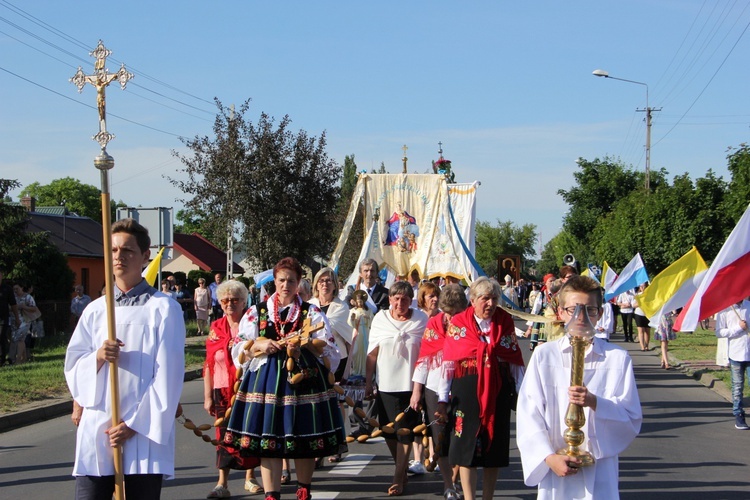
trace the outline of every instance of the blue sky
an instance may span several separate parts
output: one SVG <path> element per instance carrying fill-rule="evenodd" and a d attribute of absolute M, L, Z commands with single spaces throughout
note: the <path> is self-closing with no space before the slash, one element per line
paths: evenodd
<path fill-rule="evenodd" d="M 164 176 L 179 177 L 180 164 L 169 152 L 183 149 L 179 136 L 212 135 L 215 96 L 227 105 L 253 99 L 248 117 L 254 121 L 262 111 L 279 118 L 288 113 L 294 130 L 303 129 L 312 135 L 327 134 L 329 155 L 340 163 L 351 153 L 361 169 L 377 168 L 383 161 L 390 172 L 401 171 L 402 145 L 408 145 L 409 171 L 426 172 L 442 141 L 445 157 L 452 160 L 459 182 L 479 181 L 477 219 L 536 225 L 545 243 L 559 230 L 566 207 L 556 190 L 571 188 L 577 158 L 615 157 L 639 170 L 645 167 L 643 109 L 646 105 L 645 86 L 593 77 L 592 71 L 601 67 L 616 77 L 648 83 L 653 115 L 651 169 L 665 168 L 671 176 L 687 172 L 694 179 L 711 170 L 728 179 L 726 150 L 749 139 L 750 101 L 747 97 L 750 8 L 748 2 L 720 0 L 475 2 L 420 1 L 340 2 L 329 1 L 119 2 L 0 1 L 0 175 L 26 184 L 70 176 L 99 187 L 99 175 L 91 163 L 99 148 L 90 138 L 97 130 L 95 90 L 89 85 L 80 95 L 69 81 L 80 64 L 90 74 L 93 60 L 88 54 L 101 38 L 113 53 L 107 67 L 114 72 L 122 61 L 136 76 L 125 91 L 110 85 L 107 94 L 108 128 L 117 136 L 107 149 L 117 162 L 112 174 L 112 196 L 135 206 L 181 206 L 179 193 Z"/>

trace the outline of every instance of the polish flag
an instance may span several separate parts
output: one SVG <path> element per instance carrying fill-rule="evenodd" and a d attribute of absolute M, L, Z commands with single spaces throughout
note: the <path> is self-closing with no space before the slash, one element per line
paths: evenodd
<path fill-rule="evenodd" d="M 725 242 L 706 274 L 695 294 L 690 300 L 675 321 L 674 327 L 675 331 L 694 331 L 698 322 L 750 296 L 750 205 L 745 212 Z"/>

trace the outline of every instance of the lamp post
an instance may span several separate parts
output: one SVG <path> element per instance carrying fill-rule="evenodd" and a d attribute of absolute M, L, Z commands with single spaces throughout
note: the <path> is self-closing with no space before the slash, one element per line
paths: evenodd
<path fill-rule="evenodd" d="M 649 102 L 648 87 L 647 83 L 641 82 L 615 77 L 610 76 L 607 71 L 601 69 L 597 69 L 592 72 L 594 76 L 607 78 L 645 86 L 646 90 L 646 109 L 637 109 L 637 111 L 645 111 L 646 115 L 646 148 L 645 171 L 645 187 L 648 192 L 650 189 L 650 160 L 652 113 L 654 109 L 649 106 Z M 660 111 L 661 109 L 655 111 Z"/>

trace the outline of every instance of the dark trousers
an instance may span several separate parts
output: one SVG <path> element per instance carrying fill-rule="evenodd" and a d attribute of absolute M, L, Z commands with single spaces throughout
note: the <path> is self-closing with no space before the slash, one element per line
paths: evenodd
<path fill-rule="evenodd" d="M 11 329 L 9 323 L 8 325 L 6 319 L 6 323 L 0 326 L 0 365 L 11 361 L 7 359 L 10 349 L 10 343 Z"/>
<path fill-rule="evenodd" d="M 212 306 L 212 321 L 214 321 L 222 317 L 223 317 L 223 311 L 220 305 L 215 305 L 217 306 Z"/>
<path fill-rule="evenodd" d="M 75 488 L 75 500 L 111 500 L 115 489 L 115 481 L 114 476 L 77 476 Z M 134 475 L 125 475 L 125 492 L 126 498 L 142 500 L 159 500 L 162 486 L 163 474 L 136 474 Z"/>
<path fill-rule="evenodd" d="M 623 324 L 623 330 L 625 338 L 625 341 L 633 341 L 633 319 L 634 313 L 627 313 L 619 312 L 622 318 Z"/>

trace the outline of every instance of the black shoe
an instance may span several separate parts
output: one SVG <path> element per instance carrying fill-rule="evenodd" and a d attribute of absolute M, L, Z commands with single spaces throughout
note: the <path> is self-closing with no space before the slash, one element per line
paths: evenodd
<path fill-rule="evenodd" d="M 735 418 L 735 428 L 739 430 L 746 430 L 750 429 L 745 420 L 745 416 L 743 415 L 737 415 Z"/>

